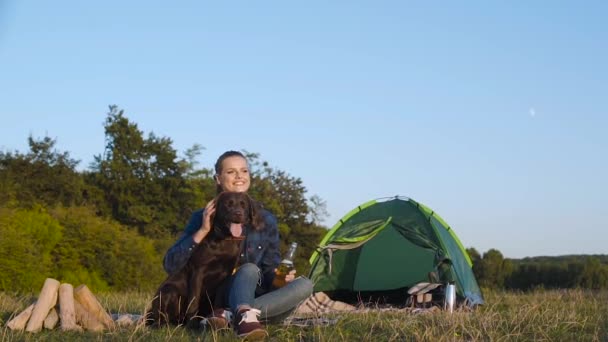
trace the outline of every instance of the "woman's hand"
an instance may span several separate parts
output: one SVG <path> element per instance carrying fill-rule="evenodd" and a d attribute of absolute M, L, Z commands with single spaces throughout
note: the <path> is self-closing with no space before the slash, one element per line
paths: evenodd
<path fill-rule="evenodd" d="M 296 270 L 294 269 L 295 270 L 291 270 L 285 277 L 285 282 L 288 283 L 292 282 L 295 278 Z"/>
<path fill-rule="evenodd" d="M 198 231 L 194 232 L 193 239 L 196 244 L 200 243 L 207 235 L 210 232 L 212 223 L 211 218 L 215 211 L 215 198 L 207 204 L 204 210 L 203 215 L 202 224 Z"/>

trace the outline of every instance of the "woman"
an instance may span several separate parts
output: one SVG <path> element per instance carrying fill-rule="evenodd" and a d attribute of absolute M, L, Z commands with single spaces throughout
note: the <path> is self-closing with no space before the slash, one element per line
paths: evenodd
<path fill-rule="evenodd" d="M 225 328 L 231 324 L 233 315 L 237 318 L 234 321 L 237 335 L 248 339 L 265 338 L 267 333 L 260 322 L 260 317 L 264 321 L 280 321 L 286 317 L 304 300 L 312 294 L 313 285 L 311 281 L 304 277 L 295 278 L 295 269 L 286 276 L 287 285 L 277 289 L 272 287 L 275 271 L 280 262 L 279 237 L 276 218 L 266 210 L 261 211 L 266 225 L 260 230 L 246 229 L 245 245 L 241 255 L 241 265 L 237 270 L 225 283 L 225 309 L 215 309 L 208 321 L 212 328 Z M 167 252 L 164 258 L 164 268 L 170 274 L 179 270 L 186 264 L 193 250 L 207 235 L 211 228 L 211 216 L 215 210 L 213 199 L 202 209 L 193 214 L 182 236 Z M 250 185 L 250 176 L 248 162 L 242 153 L 235 151 L 227 151 L 220 156 L 215 165 L 215 181 L 219 192 L 224 191 L 247 192 Z"/>

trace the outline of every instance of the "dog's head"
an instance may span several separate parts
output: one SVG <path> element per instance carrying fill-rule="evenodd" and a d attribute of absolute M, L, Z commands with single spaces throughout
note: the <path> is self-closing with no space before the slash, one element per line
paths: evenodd
<path fill-rule="evenodd" d="M 230 237 L 237 238 L 244 237 L 245 225 L 249 226 L 257 230 L 263 226 L 263 219 L 260 214 L 260 205 L 251 199 L 246 193 L 236 192 L 222 192 L 215 198 L 215 213 L 212 220 L 214 233 L 219 239 L 224 239 Z"/>

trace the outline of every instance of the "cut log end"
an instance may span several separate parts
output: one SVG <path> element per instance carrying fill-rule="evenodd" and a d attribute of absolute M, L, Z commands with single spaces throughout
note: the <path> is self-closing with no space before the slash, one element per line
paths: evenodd
<path fill-rule="evenodd" d="M 35 306 L 35 303 L 29 306 L 16 316 L 9 321 L 6 326 L 10 329 L 16 331 L 21 331 L 25 329 L 27 322 L 31 316 L 33 310 Z"/>

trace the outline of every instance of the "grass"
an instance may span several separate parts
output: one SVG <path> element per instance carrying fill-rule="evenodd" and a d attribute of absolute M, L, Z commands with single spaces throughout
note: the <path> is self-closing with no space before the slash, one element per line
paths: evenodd
<path fill-rule="evenodd" d="M 270 325 L 268 329 L 272 341 L 608 341 L 608 291 L 568 290 L 537 290 L 527 293 L 486 291 L 485 296 L 487 304 L 476 311 L 469 312 L 457 311 L 451 314 L 441 311 L 416 314 L 400 311 L 371 311 L 330 316 L 338 321 L 331 325 L 300 328 L 296 326 Z M 122 328 L 102 333 L 67 333 L 56 330 L 32 334 L 20 332 L 13 332 L 4 326 L 12 314 L 18 313 L 34 300 L 33 296 L 20 296 L 0 292 L 0 335 L 2 341 L 175 341 L 239 341 L 232 332 L 218 333 L 193 331 L 179 327 L 156 329 L 137 327 Z M 142 313 L 152 294 L 147 293 L 110 293 L 97 295 L 101 303 L 112 313 Z"/>

